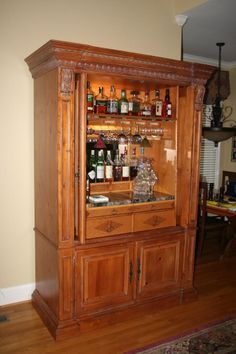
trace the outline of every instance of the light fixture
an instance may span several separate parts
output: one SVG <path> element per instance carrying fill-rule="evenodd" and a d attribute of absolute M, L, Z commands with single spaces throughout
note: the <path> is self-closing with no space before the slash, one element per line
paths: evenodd
<path fill-rule="evenodd" d="M 181 14 L 179 14 L 175 16 L 175 20 L 179 27 L 180 25 L 181 29 L 181 62 L 183 59 L 183 27 L 185 24 L 188 18 L 188 16 Z"/>
<path fill-rule="evenodd" d="M 226 43 L 220 42 L 215 44 L 219 47 L 219 64 L 218 69 L 217 88 L 217 92 L 214 104 L 212 108 L 212 113 L 210 118 L 211 122 L 210 127 L 203 127 L 202 132 L 203 137 L 209 140 L 214 142 L 217 148 L 219 142 L 226 140 L 230 138 L 236 134 L 236 125 L 229 127 L 223 127 L 223 123 L 231 116 L 232 108 L 227 116 L 224 111 L 222 104 L 222 98 L 220 90 L 221 88 L 221 53 L 222 47 Z"/>

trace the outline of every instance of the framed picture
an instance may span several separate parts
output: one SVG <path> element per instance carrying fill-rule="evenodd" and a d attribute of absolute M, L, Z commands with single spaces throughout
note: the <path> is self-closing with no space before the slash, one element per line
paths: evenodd
<path fill-rule="evenodd" d="M 232 162 L 236 162 L 236 136 L 235 136 L 233 137 L 232 138 L 232 145 L 231 160 Z"/>

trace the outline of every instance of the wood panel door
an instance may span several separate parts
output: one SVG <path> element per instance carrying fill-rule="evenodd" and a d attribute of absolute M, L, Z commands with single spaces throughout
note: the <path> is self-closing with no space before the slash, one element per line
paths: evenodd
<path fill-rule="evenodd" d="M 77 315 L 84 312 L 93 312 L 98 310 L 101 311 L 121 304 L 133 302 L 134 296 L 134 245 L 130 243 L 128 244 L 110 246 L 105 246 L 83 250 L 77 252 L 76 277 L 76 307 Z"/>
<path fill-rule="evenodd" d="M 174 236 L 174 240 L 162 241 L 145 241 L 138 243 L 137 272 L 138 283 L 137 286 L 137 298 L 150 297 L 155 297 L 176 289 L 180 288 L 182 273 L 183 245 L 183 238 Z"/>

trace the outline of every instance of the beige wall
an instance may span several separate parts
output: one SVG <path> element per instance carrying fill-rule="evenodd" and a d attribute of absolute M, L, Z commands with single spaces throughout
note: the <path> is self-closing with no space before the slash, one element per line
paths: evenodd
<path fill-rule="evenodd" d="M 152 0 L 145 1 L 141 0 L 88 0 L 0 0 L 0 41 L 1 45 L 0 66 L 1 127 L 0 131 L 1 177 L 0 190 L 1 194 L 0 217 L 0 242 L 1 246 L 0 269 L 0 288 L 9 287 L 34 282 L 34 236 L 33 231 L 34 223 L 33 178 L 33 80 L 23 59 L 50 39 L 65 40 L 155 55 L 179 59 L 180 53 L 180 29 L 176 24 L 174 19 L 176 4 L 180 5 L 182 1 L 168 0 L 164 1 Z M 183 0 L 184 8 L 189 2 Z M 191 5 L 200 1 L 190 1 Z"/>
<path fill-rule="evenodd" d="M 221 143 L 221 158 L 220 163 L 221 171 L 223 171 L 223 170 L 236 172 L 236 162 L 232 162 L 231 159 L 231 155 L 232 139 L 228 139 L 228 140 Z M 224 102 L 224 106 L 228 106 L 232 107 L 233 111 L 232 118 L 236 123 L 236 68 L 230 70 L 230 86 L 231 92 L 229 98 Z M 228 121 L 227 125 L 232 125 L 232 122 Z M 220 175 L 222 176 L 222 172 L 221 173 Z"/>
<path fill-rule="evenodd" d="M 180 0 L 182 1 L 175 0 L 174 3 L 175 13 L 178 14 L 185 13 L 183 12 L 187 11 L 192 8 L 202 4 L 203 3 L 207 2 L 209 0 Z"/>

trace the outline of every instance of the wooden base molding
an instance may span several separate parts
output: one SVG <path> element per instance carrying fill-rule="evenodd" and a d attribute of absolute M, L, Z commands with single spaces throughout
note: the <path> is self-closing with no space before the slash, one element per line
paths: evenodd
<path fill-rule="evenodd" d="M 180 291 L 178 291 L 171 293 L 167 296 L 160 296 L 160 297 L 151 299 L 131 305 L 118 307 L 109 311 L 91 314 L 82 315 L 79 320 L 58 321 L 54 313 L 50 309 L 36 289 L 32 295 L 32 302 L 34 307 L 51 334 L 57 340 L 65 339 L 74 335 L 78 335 L 81 333 L 97 329 L 113 324 L 118 323 L 130 319 L 139 318 L 144 315 L 152 314 L 153 311 L 157 312 L 175 306 L 181 305 L 183 298 Z M 197 300 L 197 294 L 194 289 L 188 290 L 187 294 L 184 292 L 184 303 L 186 300 L 190 301 Z"/>
<path fill-rule="evenodd" d="M 63 321 L 61 322 L 57 319 L 55 315 L 51 310 L 50 308 L 43 299 L 37 290 L 35 290 L 32 295 L 32 303 L 42 320 L 47 327 L 49 331 L 55 339 L 61 339 L 66 338 L 79 333 L 79 327 L 78 323 L 74 320 Z"/>

